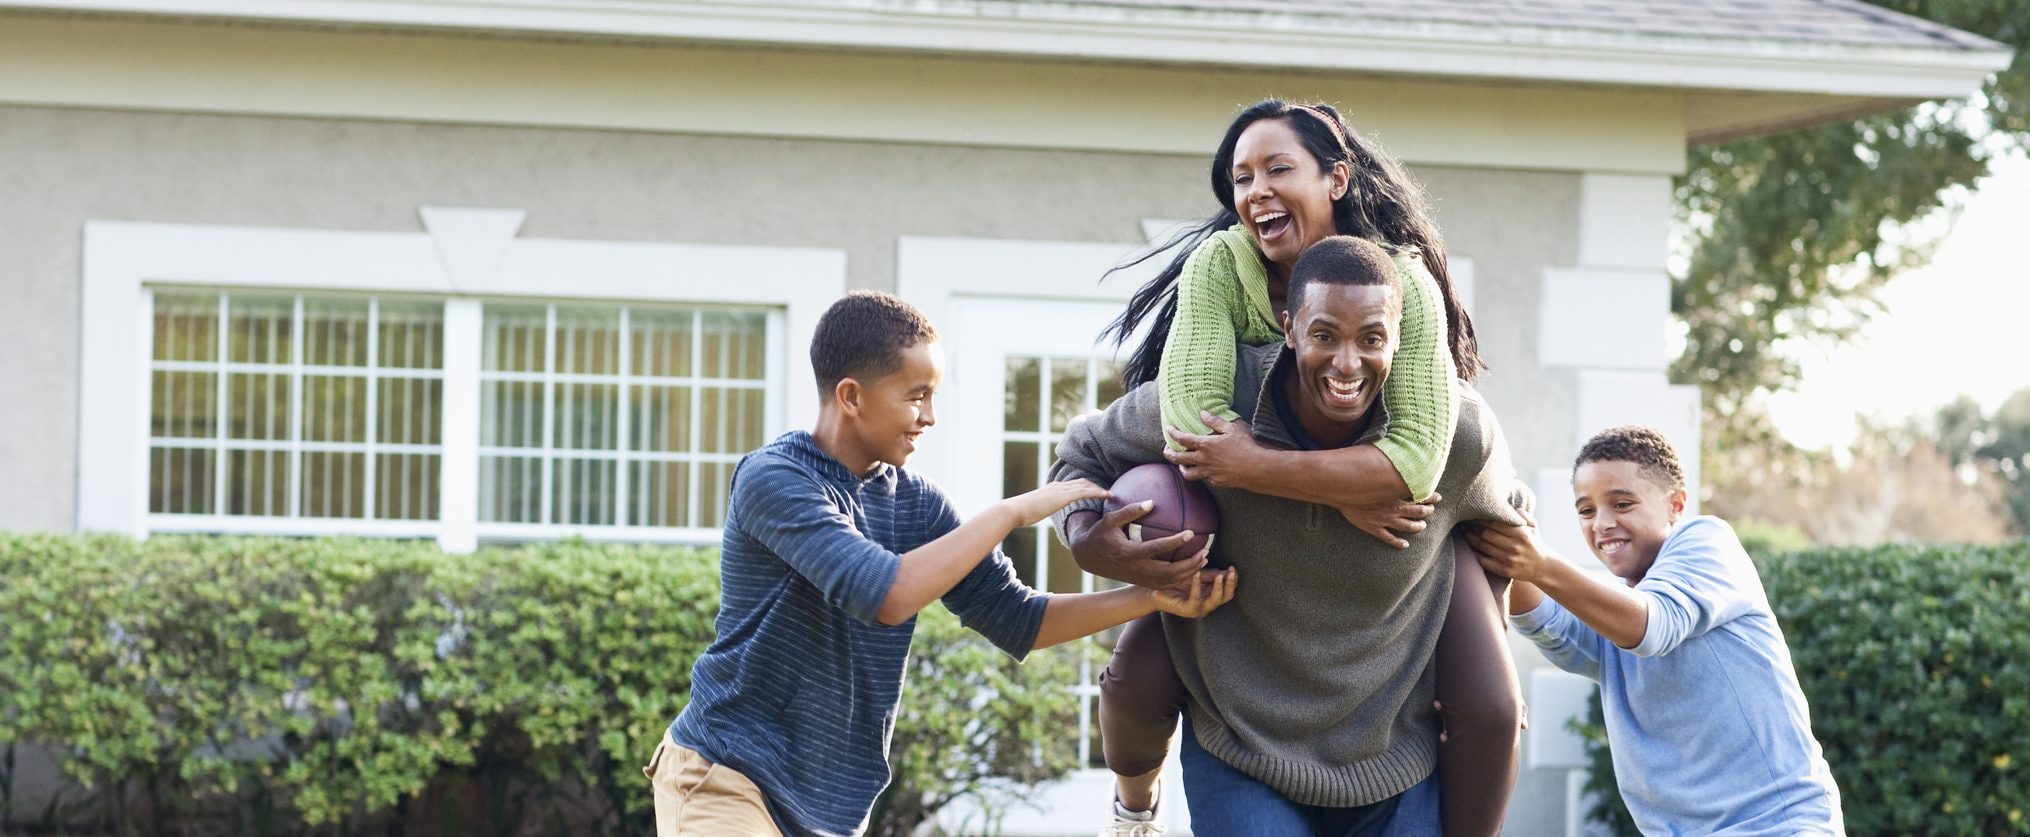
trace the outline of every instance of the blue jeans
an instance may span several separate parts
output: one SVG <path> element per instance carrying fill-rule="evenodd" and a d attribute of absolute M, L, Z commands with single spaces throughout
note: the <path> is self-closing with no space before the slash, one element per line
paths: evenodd
<path fill-rule="evenodd" d="M 1311 834 L 1320 837 L 1441 837 L 1437 772 L 1397 796 L 1364 806 L 1341 808 L 1299 804 L 1210 754 L 1198 743 L 1187 717 L 1180 756 L 1193 833 L 1210 837 L 1294 837 Z"/>

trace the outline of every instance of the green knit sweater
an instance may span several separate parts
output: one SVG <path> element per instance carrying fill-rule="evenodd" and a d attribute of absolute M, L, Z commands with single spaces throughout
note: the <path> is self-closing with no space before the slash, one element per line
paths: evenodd
<path fill-rule="evenodd" d="M 1158 375 L 1164 425 L 1194 434 L 1210 433 L 1199 413 L 1206 410 L 1229 421 L 1238 418 L 1229 401 L 1238 344 L 1257 346 L 1280 341 L 1285 337 L 1269 298 L 1267 269 L 1244 226 L 1236 225 L 1202 242 L 1189 258 L 1179 281 L 1177 314 L 1163 350 Z M 1399 341 L 1383 391 L 1394 417 L 1385 436 L 1375 443 L 1397 469 L 1415 500 L 1431 495 L 1445 466 L 1455 420 L 1453 392 L 1455 375 L 1438 285 L 1414 249 L 1391 250 L 1402 281 L 1403 301 Z"/>

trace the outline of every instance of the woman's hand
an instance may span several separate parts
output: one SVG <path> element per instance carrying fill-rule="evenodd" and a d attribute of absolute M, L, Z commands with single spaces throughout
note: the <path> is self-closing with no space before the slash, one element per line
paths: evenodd
<path fill-rule="evenodd" d="M 1088 480 L 1079 479 L 1059 482 L 1053 482 L 1031 491 L 1002 500 L 999 504 L 1014 517 L 1010 530 L 1032 525 L 1050 516 L 1070 503 L 1083 499 L 1108 497 L 1110 493 Z"/>
<path fill-rule="evenodd" d="M 1425 530 L 1428 521 L 1435 512 L 1435 504 L 1443 498 L 1434 493 L 1425 502 L 1417 503 L 1393 499 L 1367 504 L 1342 507 L 1338 509 L 1346 520 L 1383 543 L 1398 549 L 1407 548 L 1408 542 L 1398 532 L 1414 535 Z"/>
<path fill-rule="evenodd" d="M 1230 567 L 1222 570 L 1202 570 L 1183 586 L 1152 591 L 1156 608 L 1160 611 L 1184 618 L 1199 618 L 1232 600 L 1237 585 L 1237 571 Z"/>
<path fill-rule="evenodd" d="M 1192 434 L 1173 428 L 1165 428 L 1166 434 L 1184 449 L 1165 448 L 1164 455 L 1172 463 L 1178 465 L 1185 478 L 1224 488 L 1250 488 L 1248 480 L 1259 472 L 1257 456 L 1264 450 L 1253 436 L 1250 426 L 1244 421 L 1228 421 L 1208 412 L 1201 412 L 1201 418 L 1212 431 L 1209 435 Z"/>

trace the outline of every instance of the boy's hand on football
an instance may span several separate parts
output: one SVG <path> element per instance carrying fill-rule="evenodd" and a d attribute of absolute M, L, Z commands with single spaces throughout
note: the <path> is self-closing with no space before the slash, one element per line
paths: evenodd
<path fill-rule="evenodd" d="M 1220 570 L 1200 570 L 1194 579 L 1182 586 L 1151 591 L 1158 611 L 1186 618 L 1199 618 L 1232 600 L 1237 583 L 1237 570 L 1231 567 Z"/>
<path fill-rule="evenodd" d="M 1080 479 L 1049 483 L 1039 488 L 1001 501 L 1001 505 L 1013 514 L 1016 520 L 1011 529 L 1028 526 L 1047 518 L 1070 503 L 1083 499 L 1104 498 L 1109 496 L 1108 492 L 1088 480 Z"/>

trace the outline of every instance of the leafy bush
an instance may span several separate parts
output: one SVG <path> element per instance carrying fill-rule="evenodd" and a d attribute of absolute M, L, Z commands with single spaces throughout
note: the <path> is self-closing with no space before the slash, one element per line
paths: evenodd
<path fill-rule="evenodd" d="M 143 542 L 103 536 L 0 535 L 0 747 L 0 824 L 38 817 L 127 834 L 145 823 L 156 833 L 356 832 L 420 824 L 432 832 L 648 833 L 651 796 L 639 767 L 688 698 L 690 662 L 709 644 L 718 597 L 717 560 L 713 551 L 564 542 L 451 556 L 426 543 L 375 540 L 160 537 Z M 981 777 L 958 768 L 952 754 L 970 752 L 1002 771 L 1039 769 L 1003 756 L 1043 737 L 1076 674 L 1065 654 L 1042 653 L 1019 669 L 934 607 L 920 626 L 919 660 L 897 734 L 898 774 L 924 806 Z M 11 756 L 20 743 L 50 748 L 75 786 L 68 806 L 41 813 L 14 809 Z M 999 699 L 959 705 L 924 702 L 992 692 Z M 1063 761 L 1046 748 L 1042 770 L 1061 770 Z"/>
<path fill-rule="evenodd" d="M 1892 546 L 1805 551 L 1760 560 L 1761 575 L 1788 642 L 1818 737 L 1840 788 L 1847 827 L 1854 834 L 2030 834 L 2030 786 L 2022 764 L 2030 755 L 2030 540 L 1992 547 Z M 1591 786 L 1619 808 L 1610 771 L 1596 770 Z M 1596 768 L 1607 763 L 1604 744 L 1594 746 Z"/>

